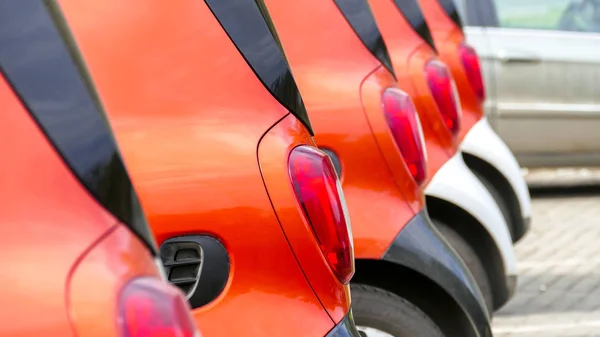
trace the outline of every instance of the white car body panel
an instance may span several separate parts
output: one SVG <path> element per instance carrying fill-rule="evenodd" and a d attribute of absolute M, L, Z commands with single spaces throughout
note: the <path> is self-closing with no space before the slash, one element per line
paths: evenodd
<path fill-rule="evenodd" d="M 527 185 L 521 173 L 520 167 L 515 157 L 508 147 L 491 127 L 486 118 L 483 118 L 472 128 L 466 136 L 461 145 L 460 150 L 479 158 L 485 161 L 497 169 L 509 182 L 519 201 L 520 206 L 523 218 L 530 218 L 532 214 L 531 205 L 531 199 Z"/>
<path fill-rule="evenodd" d="M 461 208 L 473 216 L 487 231 L 495 242 L 500 252 L 507 276 L 517 275 L 516 259 L 513 244 L 509 230 L 500 210 L 490 193 L 466 165 L 460 151 L 440 168 L 425 189 L 425 194 L 434 197 L 447 201 Z"/>

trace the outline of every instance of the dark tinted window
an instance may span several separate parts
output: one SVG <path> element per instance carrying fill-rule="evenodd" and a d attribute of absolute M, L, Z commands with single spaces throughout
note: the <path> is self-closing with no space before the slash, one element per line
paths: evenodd
<path fill-rule="evenodd" d="M 388 51 L 370 8 L 366 0 L 334 0 L 334 1 L 346 19 L 360 39 L 369 50 L 392 74 L 394 74 L 390 57 Z"/>
<path fill-rule="evenodd" d="M 312 135 L 312 130 L 303 101 L 275 32 L 273 24 L 261 0 L 205 0 L 211 10 L 232 41 L 261 81 L 276 99 L 301 121 L 309 130 Z"/>
<path fill-rule="evenodd" d="M 394 2 L 411 26 L 428 45 L 435 50 L 435 45 L 430 31 L 420 7 L 417 0 L 394 0 Z"/>
<path fill-rule="evenodd" d="M 76 51 L 66 42 L 70 37 L 55 24 L 60 21 L 52 10 L 39 0 L 20 0 L 0 2 L 0 70 L 23 104 L 81 183 L 97 201 L 122 222 L 127 225 L 154 251 L 154 241 L 143 215 L 136 195 L 103 112 L 90 83 L 84 76 L 83 65 L 76 57 Z"/>

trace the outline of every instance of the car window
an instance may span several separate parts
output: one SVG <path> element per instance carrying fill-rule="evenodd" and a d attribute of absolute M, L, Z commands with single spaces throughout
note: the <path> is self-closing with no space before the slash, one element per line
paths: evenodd
<path fill-rule="evenodd" d="M 525 1 L 519 0 L 494 0 L 496 6 L 500 27 L 563 31 L 586 32 L 591 32 L 600 33 L 600 0 L 529 0 Z"/>

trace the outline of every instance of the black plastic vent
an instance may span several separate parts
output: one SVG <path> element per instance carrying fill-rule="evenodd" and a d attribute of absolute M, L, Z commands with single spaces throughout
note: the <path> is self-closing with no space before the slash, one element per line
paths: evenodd
<path fill-rule="evenodd" d="M 230 264 L 228 253 L 224 246 L 215 237 L 200 235 L 170 238 L 160 246 L 160 256 L 169 282 L 178 287 L 182 290 L 193 308 L 198 308 L 211 302 L 221 294 L 229 278 Z"/>
<path fill-rule="evenodd" d="M 199 282 L 203 258 L 203 251 L 199 244 L 192 242 L 178 242 L 164 245 L 161 248 L 161 257 L 168 280 L 173 284 L 180 288 L 184 293 L 189 298 Z"/>

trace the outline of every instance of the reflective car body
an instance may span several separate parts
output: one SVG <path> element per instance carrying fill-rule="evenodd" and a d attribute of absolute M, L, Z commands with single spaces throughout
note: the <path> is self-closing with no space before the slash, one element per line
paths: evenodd
<path fill-rule="evenodd" d="M 437 46 L 434 42 L 434 31 L 430 29 L 417 0 L 411 1 L 390 0 L 386 1 L 374 0 L 370 2 L 385 41 L 389 48 L 393 66 L 398 78 L 398 85 L 413 96 L 421 118 L 427 146 L 430 180 L 425 188 L 428 211 L 432 218 L 455 231 L 472 247 L 485 268 L 485 276 L 488 280 L 494 298 L 493 303 L 504 304 L 514 291 L 517 268 L 509 228 L 500 208 L 493 196 L 486 187 L 467 166 L 459 149 L 463 123 L 473 124 L 478 117 L 473 111 L 465 114 L 457 88 L 454 94 L 455 102 L 460 114 L 458 126 L 453 132 L 445 123 L 442 112 L 435 98 L 426 69 L 434 62 L 438 62 Z M 479 243 L 486 242 L 485 246 Z"/>
<path fill-rule="evenodd" d="M 3 287 L 0 296 L 4 307 L 0 311 L 0 334 L 6 336 L 122 336 L 132 319 L 123 308 L 136 309 L 128 291 L 135 288 L 136 295 L 161 296 L 179 302 L 175 308 L 164 302 L 164 309 L 183 309 L 177 315 L 188 323 L 186 334 L 196 336 L 184 297 L 173 287 L 165 283 L 160 273 L 156 246 L 110 128 L 106 122 L 101 103 L 94 100 L 94 87 L 90 86 L 81 70 L 82 63 L 72 57 L 77 47 L 65 43 L 59 28 L 61 22 L 40 1 L 21 1 L 3 4 L 0 14 L 0 74 L 0 99 L 3 111 L 0 115 L 0 131 L 5 141 L 0 145 L 0 151 L 5 159 L 0 194 L 0 201 L 2 205 L 0 234 L 2 238 Z M 151 327 L 136 319 L 136 327 L 150 331 L 162 325 L 157 323 Z M 151 316 L 156 303 L 151 300 L 145 307 L 146 313 Z M 140 285 L 149 286 L 156 291 L 145 291 Z M 165 320 L 173 317 L 167 313 Z"/>
<path fill-rule="evenodd" d="M 431 28 L 433 38 L 441 59 L 448 65 L 456 81 L 463 113 L 463 122 L 459 136 L 462 141 L 460 147 L 466 162 L 470 169 L 485 183 L 487 188 L 494 191 L 493 195 L 497 203 L 501 205 L 504 217 L 509 226 L 513 243 L 524 237 L 529 228 L 531 220 L 531 202 L 528 189 L 516 159 L 509 149 L 493 130 L 484 114 L 484 103 L 474 90 L 476 85 L 469 77 L 465 57 L 462 53 L 467 52 L 471 47 L 466 44 L 461 21 L 458 10 L 453 0 L 419 0 L 428 24 Z M 490 95 L 494 95 L 494 90 L 488 90 Z"/>
<path fill-rule="evenodd" d="M 414 179 L 395 143 L 386 118 L 382 98 L 387 89 L 396 87 L 396 82 L 387 50 L 366 1 L 330 1 L 310 0 L 299 2 L 284 2 L 275 0 L 265 2 L 303 98 L 314 129 L 316 143 L 334 159 L 342 182 L 352 222 L 357 262 L 357 270 L 352 283 L 375 286 L 394 293 L 415 303 L 448 331 L 460 331 L 467 335 L 485 335 L 489 328 L 488 317 L 480 302 L 478 291 L 461 261 L 433 228 L 424 208 L 424 198 L 421 185 Z M 449 308 L 444 317 L 435 314 L 434 306 L 446 302 Z M 428 291 L 439 290 L 448 297 L 428 297 Z M 412 286 L 417 280 L 426 279 L 422 287 Z M 430 264 L 424 261 L 437 261 Z"/>
<path fill-rule="evenodd" d="M 88 63 L 91 76 L 97 84 L 99 95 L 105 101 L 126 161 L 158 242 L 169 279 L 185 291 L 193 308 L 193 315 L 205 336 L 263 336 L 284 334 L 288 336 L 357 336 L 350 312 L 349 287 L 338 280 L 328 265 L 295 193 L 289 165 L 291 151 L 302 146 L 314 149 L 310 123 L 284 57 L 267 23 L 269 19 L 253 1 L 146 1 L 142 11 L 138 4 L 115 1 L 88 3 L 67 0 L 59 2 Z"/>

